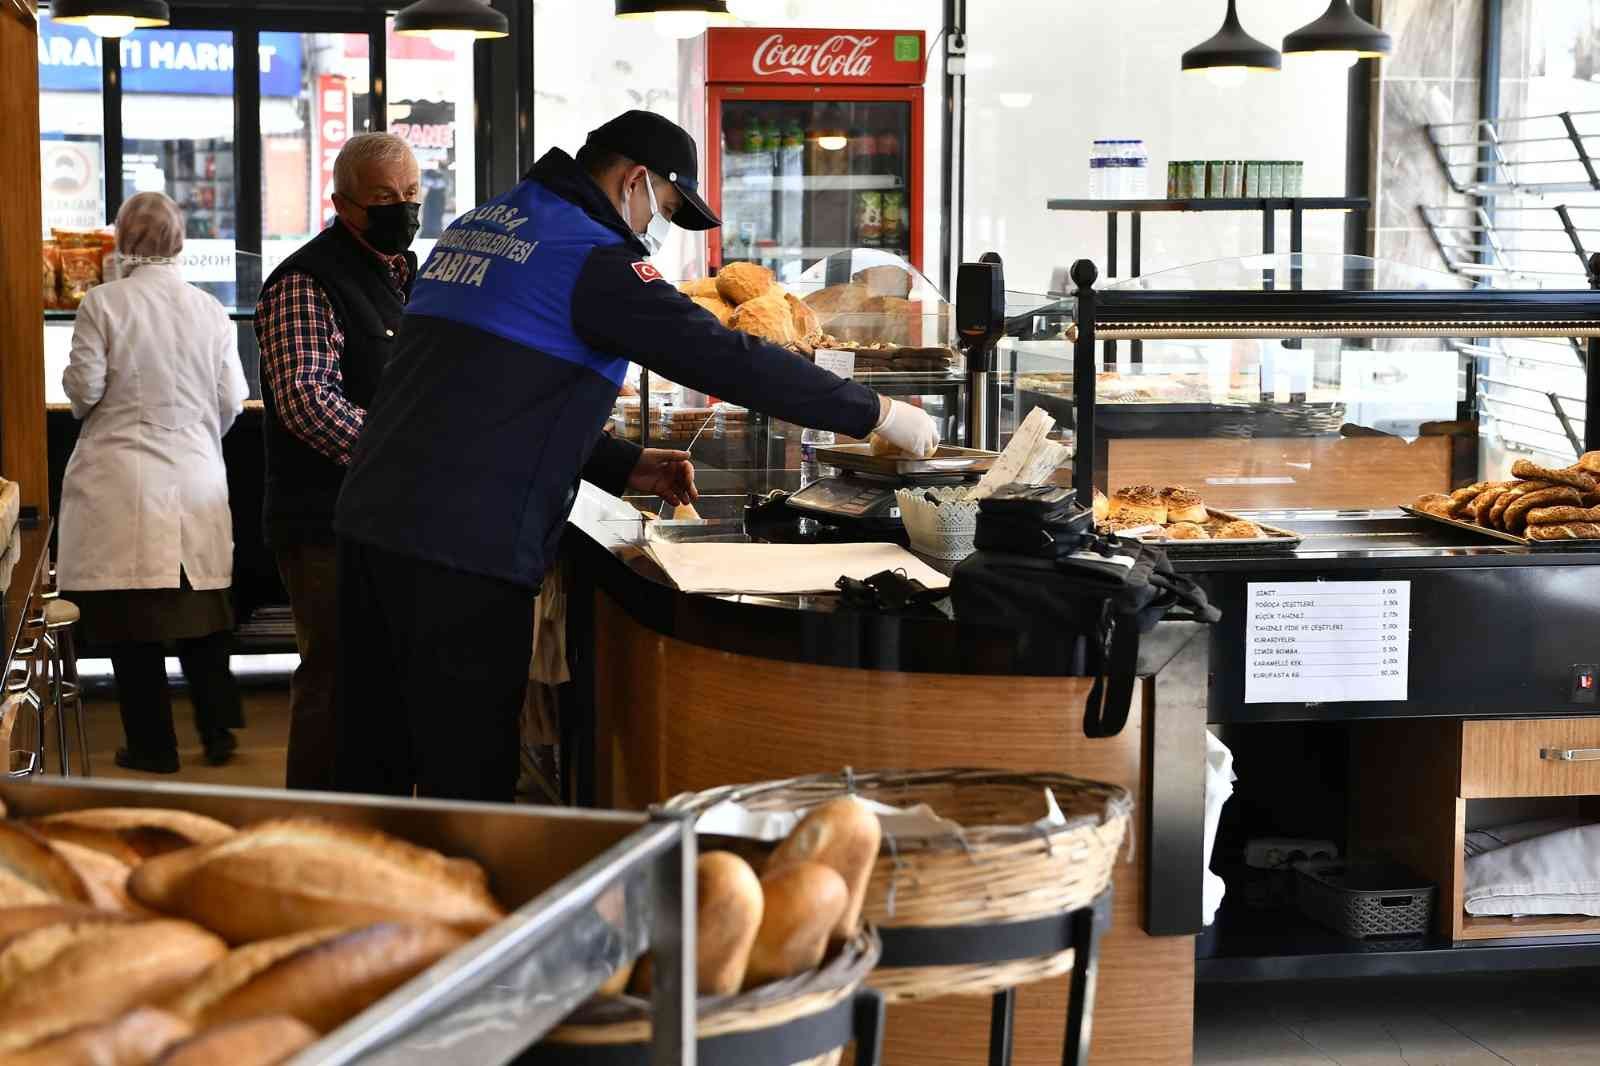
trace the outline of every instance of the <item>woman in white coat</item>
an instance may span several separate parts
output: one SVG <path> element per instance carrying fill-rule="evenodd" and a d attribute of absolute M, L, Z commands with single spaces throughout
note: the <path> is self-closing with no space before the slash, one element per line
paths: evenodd
<path fill-rule="evenodd" d="M 194 702 L 196 725 L 209 763 L 226 763 L 237 746 L 231 729 L 243 726 L 239 693 L 229 667 L 231 636 L 232 525 L 221 443 L 248 396 L 233 324 L 215 298 L 182 281 L 175 259 L 183 244 L 184 220 L 175 202 L 157 192 L 132 196 L 117 213 L 116 240 L 121 279 L 90 289 L 78 311 L 64 387 L 83 428 L 65 472 L 60 516 L 58 578 L 64 594 L 80 606 L 85 640 L 110 649 L 126 742 L 115 758 L 119 766 L 158 773 L 175 773 L 180 765 L 163 657 L 174 643 Z"/>

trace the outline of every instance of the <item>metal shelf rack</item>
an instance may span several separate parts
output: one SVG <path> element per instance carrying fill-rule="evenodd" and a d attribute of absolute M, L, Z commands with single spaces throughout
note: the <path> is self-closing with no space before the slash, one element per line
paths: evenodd
<path fill-rule="evenodd" d="M 1435 155 L 1452 189 L 1459 194 L 1481 197 L 1516 195 L 1541 198 L 1551 194 L 1600 191 L 1600 160 L 1594 152 L 1600 148 L 1600 111 L 1564 111 L 1558 113 L 1489 120 L 1424 125 Z"/>

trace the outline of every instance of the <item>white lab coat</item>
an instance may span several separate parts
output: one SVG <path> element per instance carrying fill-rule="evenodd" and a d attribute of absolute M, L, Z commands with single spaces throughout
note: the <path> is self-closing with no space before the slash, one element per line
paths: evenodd
<path fill-rule="evenodd" d="M 180 587 L 180 571 L 198 591 L 231 586 L 233 537 L 221 439 L 242 409 L 248 390 L 238 355 L 235 327 L 216 299 L 183 281 L 176 265 L 141 265 L 130 277 L 90 289 L 78 310 L 69 365 L 62 378 L 75 417 L 85 422 L 65 472 L 59 521 L 58 583 L 63 589 L 89 591 Z"/>

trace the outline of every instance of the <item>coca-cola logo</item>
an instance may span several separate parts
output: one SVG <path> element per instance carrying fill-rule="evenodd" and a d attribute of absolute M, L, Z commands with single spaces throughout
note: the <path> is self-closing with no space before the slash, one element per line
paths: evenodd
<path fill-rule="evenodd" d="M 877 37 L 836 34 L 819 43 L 797 44 L 787 43 L 780 32 L 767 37 L 755 51 L 752 64 L 756 76 L 784 74 L 796 77 L 868 77 L 871 71 L 872 57 L 868 50 L 879 41 Z"/>

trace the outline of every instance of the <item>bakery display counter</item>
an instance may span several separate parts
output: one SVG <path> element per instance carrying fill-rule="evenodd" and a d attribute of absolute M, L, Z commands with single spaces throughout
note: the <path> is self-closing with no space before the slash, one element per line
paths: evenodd
<path fill-rule="evenodd" d="M 162 784 L 36 779 L 0 782 L 0 802 L 10 819 L 28 819 L 91 808 L 148 808 L 192 812 L 239 827 L 269 819 L 306 818 L 383 833 L 480 864 L 507 915 L 292 1058 L 294 1066 L 509 1061 L 540 1038 L 648 944 L 657 957 L 653 1063 L 663 1066 L 684 1062 L 682 1038 L 693 1011 L 692 989 L 674 979 L 682 946 L 679 934 L 693 919 L 693 909 L 678 888 L 694 865 L 695 843 L 690 821 L 676 816 L 462 803 Z M 324 975 L 330 995 L 340 988 L 340 976 Z"/>
<path fill-rule="evenodd" d="M 1163 623 L 1141 646 L 1139 705 L 1119 736 L 1090 740 L 1083 735 L 1084 703 L 1094 679 L 1073 677 L 1052 634 L 963 625 L 941 611 L 882 615 L 848 609 L 834 596 L 721 596 L 684 594 L 665 582 L 642 552 L 643 521 L 624 504 L 584 491 L 567 534 L 568 647 L 574 650 L 575 729 L 564 748 L 593 747 L 577 758 L 580 793 L 599 806 L 638 810 L 676 795 L 738 782 L 776 780 L 849 767 L 913 769 L 977 766 L 1020 772 L 1062 771 L 1120 785 L 1135 793 L 1137 846 L 1115 868 L 1113 921 L 1102 948 L 1094 1016 L 1093 1062 L 1106 1064 L 1189 1061 L 1195 934 L 1200 929 L 1200 814 L 1206 626 L 1176 621 Z M 960 998 L 890 1007 L 883 1062 L 941 1066 L 984 1061 L 991 1018 L 987 1001 Z M 1062 979 L 1018 991 L 1016 1063 L 1061 1062 L 1066 982 Z M 745 537 L 731 501 L 705 510 L 729 517 L 702 530 L 705 537 Z"/>

